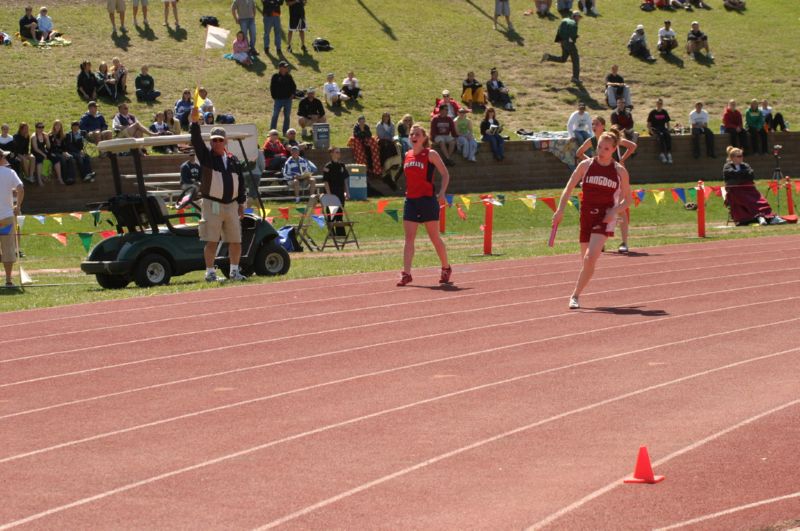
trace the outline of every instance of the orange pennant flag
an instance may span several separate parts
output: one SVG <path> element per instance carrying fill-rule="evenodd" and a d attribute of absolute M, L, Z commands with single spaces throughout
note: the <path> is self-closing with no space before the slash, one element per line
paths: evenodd
<path fill-rule="evenodd" d="M 67 244 L 67 234 L 65 233 L 51 233 L 51 236 L 61 243 L 62 245 L 66 246 Z"/>
<path fill-rule="evenodd" d="M 322 215 L 322 207 L 319 205 L 317 205 L 314 209 L 315 215 L 319 216 Z"/>
<path fill-rule="evenodd" d="M 467 218 L 466 214 L 463 210 L 460 203 L 457 206 L 457 211 L 458 215 L 462 220 L 466 220 Z"/>
<path fill-rule="evenodd" d="M 538 199 L 540 200 L 540 201 L 545 203 L 554 213 L 556 210 L 555 198 L 551 197 L 543 197 Z"/>
<path fill-rule="evenodd" d="M 102 238 L 105 239 L 116 235 L 118 231 L 112 230 L 105 230 L 107 231 L 103 231 L 100 233 Z"/>
<path fill-rule="evenodd" d="M 384 213 L 385 209 L 389 202 L 389 200 L 383 199 L 378 201 L 377 206 L 377 213 L 382 214 L 380 213 Z"/>
<path fill-rule="evenodd" d="M 73 212 L 69 215 L 79 220 L 82 220 L 82 213 L 77 212 Z"/>
<path fill-rule="evenodd" d="M 279 207 L 280 215 L 280 217 L 284 219 L 289 220 L 289 208 L 287 207 Z"/>

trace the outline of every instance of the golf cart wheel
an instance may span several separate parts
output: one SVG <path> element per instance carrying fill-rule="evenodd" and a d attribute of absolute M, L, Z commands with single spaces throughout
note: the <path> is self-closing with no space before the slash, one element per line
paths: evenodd
<path fill-rule="evenodd" d="M 145 288 L 160 285 L 165 285 L 169 283 L 172 273 L 172 269 L 168 260 L 164 257 L 158 254 L 148 254 L 141 258 L 137 264 L 134 275 L 134 280 L 137 286 Z"/>
<path fill-rule="evenodd" d="M 258 275 L 267 276 L 284 275 L 289 271 L 290 265 L 290 257 L 287 251 L 283 247 L 278 244 L 277 240 L 273 240 L 268 243 L 264 244 L 260 247 L 255 259 L 255 271 Z"/>
<path fill-rule="evenodd" d="M 105 289 L 121 289 L 126 287 L 130 281 L 128 277 L 124 275 L 96 274 L 96 279 L 99 285 Z"/>

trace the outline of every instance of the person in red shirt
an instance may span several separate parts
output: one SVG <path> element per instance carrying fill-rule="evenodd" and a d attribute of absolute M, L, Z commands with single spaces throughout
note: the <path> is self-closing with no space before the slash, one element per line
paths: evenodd
<path fill-rule="evenodd" d="M 403 167 L 406 180 L 406 188 L 403 221 L 405 237 L 403 263 L 403 270 L 397 286 L 404 286 L 412 282 L 411 268 L 415 250 L 415 240 L 419 225 L 423 224 L 440 259 L 442 268 L 439 283 L 449 285 L 452 269 L 449 263 L 445 245 L 438 232 L 439 206 L 446 201 L 446 192 L 449 182 L 449 173 L 439 154 L 430 147 L 430 140 L 422 125 L 414 124 L 410 130 L 409 137 L 413 148 L 406 153 Z M 433 178 L 435 170 L 441 175 L 441 186 L 437 195 Z"/>
<path fill-rule="evenodd" d="M 744 128 L 743 119 L 741 112 L 737 110 L 737 105 L 735 100 L 730 100 L 723 113 L 722 118 L 722 123 L 724 128 L 724 132 L 728 134 L 730 138 L 730 146 L 742 148 L 743 151 L 747 152 L 747 133 Z"/>
<path fill-rule="evenodd" d="M 619 132 L 613 129 L 602 134 L 598 142 L 597 156 L 581 162 L 571 176 L 561 196 L 558 208 L 552 218 L 554 224 L 558 224 L 562 220 L 567 203 L 575 186 L 581 181 L 583 196 L 580 211 L 580 242 L 583 265 L 569 302 L 569 309 L 580 309 L 579 297 L 593 276 L 596 263 L 608 238 L 613 235 L 617 218 L 628 206 L 631 197 L 628 173 L 624 166 L 616 162 L 612 157 L 620 141 Z"/>
<path fill-rule="evenodd" d="M 441 149 L 445 165 L 449 166 L 455 165 L 451 158 L 456 148 L 456 137 L 458 136 L 454 120 L 448 116 L 447 105 L 440 105 L 439 110 L 439 114 L 431 120 L 430 133 L 433 138 L 433 142 Z"/>
<path fill-rule="evenodd" d="M 291 156 L 285 145 L 281 143 L 278 131 L 274 129 L 270 130 L 262 149 L 264 154 L 265 166 L 267 170 L 280 171 L 286 161 Z"/>

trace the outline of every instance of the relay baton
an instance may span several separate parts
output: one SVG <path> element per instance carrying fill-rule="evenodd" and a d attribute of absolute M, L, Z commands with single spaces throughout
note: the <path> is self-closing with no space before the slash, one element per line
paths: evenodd
<path fill-rule="evenodd" d="M 552 226 L 550 236 L 548 242 L 548 246 L 553 248 L 555 240 L 558 227 L 558 223 L 554 222 Z"/>

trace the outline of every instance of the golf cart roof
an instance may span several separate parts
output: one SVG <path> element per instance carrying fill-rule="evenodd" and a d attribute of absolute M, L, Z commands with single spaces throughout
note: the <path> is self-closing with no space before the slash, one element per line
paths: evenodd
<path fill-rule="evenodd" d="M 177 144 L 191 144 L 191 134 L 182 134 L 180 135 L 175 135 L 153 136 L 141 138 L 120 138 L 102 141 L 98 143 L 98 150 L 101 152 L 109 152 L 113 153 L 126 152 L 132 149 L 139 149 L 158 146 L 171 146 Z M 253 136 L 249 133 L 237 132 L 228 132 L 226 136 L 230 140 L 239 140 Z M 203 133 L 202 136 L 205 141 L 209 140 L 209 133 Z"/>

